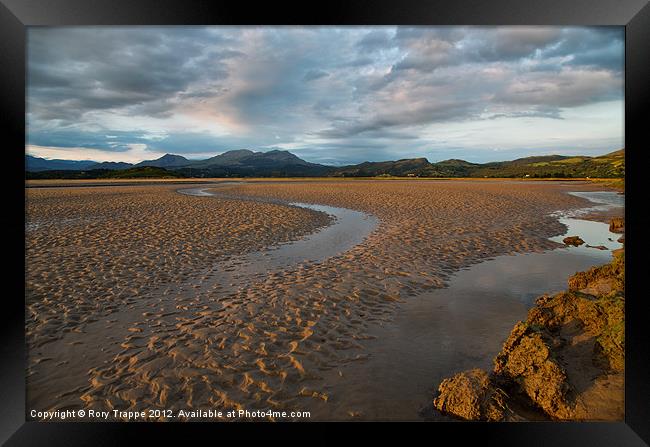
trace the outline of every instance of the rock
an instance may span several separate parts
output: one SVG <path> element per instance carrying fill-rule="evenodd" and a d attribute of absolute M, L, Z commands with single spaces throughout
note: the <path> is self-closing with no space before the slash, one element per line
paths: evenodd
<path fill-rule="evenodd" d="M 585 246 L 588 248 L 592 248 L 600 250 L 608 250 L 608 248 L 607 247 L 602 245 L 597 246 L 593 246 L 588 244 Z"/>
<path fill-rule="evenodd" d="M 459 373 L 441 383 L 434 405 L 438 410 L 467 420 L 500 421 L 534 419 L 540 416 L 535 412 L 543 412 L 542 417 L 561 420 L 623 420 L 624 409 L 625 325 L 625 261 L 623 249 L 612 251 L 614 258 L 610 263 L 577 273 L 569 279 L 569 290 L 539 297 L 529 312 L 526 321 L 517 323 L 494 361 L 494 370 L 490 373 L 477 369 Z"/>
<path fill-rule="evenodd" d="M 625 303 L 623 295 L 619 294 L 609 295 L 603 296 L 598 303 L 601 312 L 602 330 L 597 334 L 595 348 L 595 354 L 599 355 L 609 370 L 623 372 L 625 365 Z"/>
<path fill-rule="evenodd" d="M 625 241 L 625 240 L 624 236 L 621 236 L 617 241 L 617 242 L 622 243 L 626 242 Z"/>
<path fill-rule="evenodd" d="M 615 233 L 623 233 L 625 225 L 624 224 L 624 218 L 620 217 L 615 217 L 610 220 L 610 222 L 609 231 Z"/>
<path fill-rule="evenodd" d="M 603 266 L 593 267 L 586 271 L 582 272 L 578 272 L 569 278 L 568 282 L 569 290 L 574 291 L 582 290 L 589 287 L 591 282 L 597 281 L 600 279 L 605 278 L 612 282 L 613 288 L 620 291 L 624 290 L 625 279 L 624 275 L 625 267 L 625 263 L 624 252 L 620 249 L 612 252 L 614 258 L 612 262 Z"/>
<path fill-rule="evenodd" d="M 434 400 L 434 407 L 440 411 L 466 420 L 503 421 L 513 414 L 507 407 L 505 403 L 507 396 L 501 389 L 493 385 L 487 372 L 479 368 L 459 373 L 452 377 L 444 380 L 439 387 L 439 394 Z"/>
<path fill-rule="evenodd" d="M 605 295 L 611 293 L 616 287 L 616 282 L 612 280 L 604 278 L 601 278 L 594 281 L 590 282 L 588 286 L 580 290 L 581 293 L 597 296 Z"/>
<path fill-rule="evenodd" d="M 515 383 L 519 386 L 521 391 L 550 416 L 560 418 L 570 418 L 571 410 L 566 398 L 569 388 L 565 371 L 552 354 L 552 348 L 547 343 L 544 336 L 534 328 L 524 323 L 518 323 L 503 347 L 502 351 L 495 359 L 494 373 L 508 381 Z"/>
<path fill-rule="evenodd" d="M 584 242 L 579 236 L 571 236 L 563 239 L 563 241 L 566 245 L 579 246 L 585 243 Z"/>

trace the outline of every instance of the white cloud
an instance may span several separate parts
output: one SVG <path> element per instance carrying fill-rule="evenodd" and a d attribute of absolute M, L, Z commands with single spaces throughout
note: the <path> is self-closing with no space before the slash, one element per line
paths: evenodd
<path fill-rule="evenodd" d="M 39 151 L 73 159 L 131 160 L 171 151 L 191 157 L 241 148 L 260 149 L 273 146 L 297 149 L 307 159 L 359 161 L 421 155 L 429 146 L 466 148 L 468 157 L 483 148 L 492 155 L 494 147 L 547 147 L 551 145 L 597 148 L 606 153 L 622 136 L 623 64 L 623 28 L 600 27 L 289 27 L 156 27 L 30 28 L 28 38 L 28 143 Z M 602 122 L 588 114 L 596 107 L 608 118 Z"/>
<path fill-rule="evenodd" d="M 142 144 L 132 144 L 128 150 L 119 152 L 114 152 L 82 147 L 68 147 L 64 148 L 58 147 L 49 147 L 30 145 L 26 146 L 26 154 L 34 156 L 49 159 L 74 160 L 89 160 L 101 162 L 121 162 L 136 163 L 148 159 L 155 159 L 164 155 L 164 152 L 151 151 L 147 149 L 147 146 Z"/>

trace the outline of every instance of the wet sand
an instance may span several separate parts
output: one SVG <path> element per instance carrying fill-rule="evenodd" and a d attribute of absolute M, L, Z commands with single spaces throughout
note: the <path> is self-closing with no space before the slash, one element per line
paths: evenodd
<path fill-rule="evenodd" d="M 231 184 L 217 187 L 230 197 L 195 197 L 177 193 L 179 185 L 116 186 L 28 189 L 27 266 L 28 408 L 163 409 L 295 409 L 312 411 L 318 419 L 356 418 L 359 408 L 345 405 L 345 365 L 368 362 L 368 350 L 364 345 L 382 325 L 393 321 L 404 302 L 448 285 L 452 273 L 491 257 L 514 253 L 539 252 L 561 246 L 547 238 L 564 233 L 565 228 L 550 212 L 586 206 L 587 200 L 564 192 L 599 189 L 589 185 L 531 182 L 316 181 Z M 335 221 L 328 213 L 288 205 L 296 202 L 344 208 L 374 216 L 380 223 L 363 241 L 338 254 L 309 261 L 294 260 L 277 270 L 246 272 L 255 256 L 268 256 L 269 248 L 311 234 Z"/>
<path fill-rule="evenodd" d="M 451 419 L 434 409 L 431 403 L 436 387 L 450 370 L 458 372 L 474 368 L 491 369 L 494 356 L 510 333 L 514 322 L 525 317 L 537 297 L 562 291 L 567 287 L 567 272 L 579 271 L 611 261 L 613 249 L 619 249 L 623 244 L 607 241 L 608 237 L 617 238 L 621 236 L 609 232 L 606 224 L 575 219 L 579 224 L 571 222 L 564 235 L 579 234 L 587 240 L 610 244 L 610 251 L 581 247 L 564 247 L 539 253 L 522 253 L 500 256 L 461 270 L 452 276 L 447 287 L 423 293 L 404 301 L 399 307 L 393 320 L 374 329 L 372 333 L 375 338 L 362 343 L 369 357 L 366 362 L 353 364 L 342 369 L 342 375 L 334 375 L 327 380 L 344 382 L 347 391 L 337 403 L 322 409 L 321 418 L 344 419 L 346 414 L 360 420 L 447 420 Z M 580 223 L 598 226 L 587 234 Z M 550 239 L 562 241 L 564 234 Z"/>

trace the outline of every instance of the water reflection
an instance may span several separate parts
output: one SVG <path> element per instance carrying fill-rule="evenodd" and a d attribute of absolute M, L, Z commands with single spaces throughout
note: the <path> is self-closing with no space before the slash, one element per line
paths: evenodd
<path fill-rule="evenodd" d="M 319 416 L 328 419 L 349 419 L 350 410 L 363 418 L 373 420 L 421 420 L 421 409 L 430 407 L 435 388 L 443 379 L 461 371 L 473 368 L 492 369 L 492 361 L 517 321 L 525 319 L 528 310 L 539 295 L 566 290 L 569 275 L 609 262 L 612 250 L 622 246 L 616 240 L 621 236 L 610 232 L 607 224 L 582 220 L 575 217 L 595 211 L 609 211 L 624 204 L 624 197 L 612 192 L 571 193 L 588 199 L 596 205 L 575 212 L 556 214 L 567 227 L 565 234 L 551 238 L 557 242 L 570 235 L 579 235 L 587 243 L 579 247 L 568 246 L 545 252 L 499 256 L 457 272 L 451 279 L 447 288 L 434 290 L 405 300 L 393 321 L 373 331 L 377 339 L 363 342 L 369 357 L 368 361 L 348 366 L 342 376 L 329 378 L 338 398 L 332 400 Z M 606 246 L 607 250 L 588 248 L 586 244 Z M 445 418 L 437 414 L 433 418 Z"/>

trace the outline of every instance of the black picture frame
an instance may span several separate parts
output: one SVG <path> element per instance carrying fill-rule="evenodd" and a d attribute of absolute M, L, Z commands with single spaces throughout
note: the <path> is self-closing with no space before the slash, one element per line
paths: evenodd
<path fill-rule="evenodd" d="M 7 206 L 0 220 L 5 249 L 4 288 L 0 351 L 0 440 L 8 445 L 129 445 L 135 436 L 163 435 L 168 441 L 175 437 L 186 442 L 198 442 L 199 437 L 190 437 L 190 431 L 204 431 L 211 443 L 220 442 L 224 432 L 241 431 L 259 435 L 287 429 L 286 424 L 258 424 L 252 429 L 245 424 L 211 424 L 95 423 L 51 423 L 25 422 L 24 259 L 24 187 L 25 177 L 24 154 L 18 149 L 25 146 L 25 60 L 26 26 L 92 25 L 181 25 L 235 24 L 364 25 L 368 24 L 425 25 L 621 25 L 626 28 L 625 102 L 626 194 L 626 232 L 627 277 L 626 282 L 626 370 L 625 423 L 451 423 L 419 424 L 421 434 L 432 440 L 452 439 L 460 445 L 468 438 L 500 445 L 580 445 L 601 446 L 650 444 L 650 354 L 645 310 L 647 298 L 643 293 L 644 266 L 643 257 L 647 247 L 642 231 L 649 226 L 642 207 L 644 184 L 645 152 L 649 151 L 647 129 L 650 71 L 648 67 L 650 34 L 650 7 L 647 0 L 455 0 L 446 2 L 421 0 L 377 1 L 331 1 L 315 4 L 309 2 L 281 5 L 270 1 L 253 6 L 244 2 L 214 2 L 195 0 L 0 0 L 0 115 L 4 129 L 2 142 L 3 152 L 2 198 Z M 311 431 L 301 442 L 341 438 L 331 428 L 333 424 L 293 424 L 290 428 Z M 380 434 L 396 425 L 353 424 L 355 428 Z"/>

